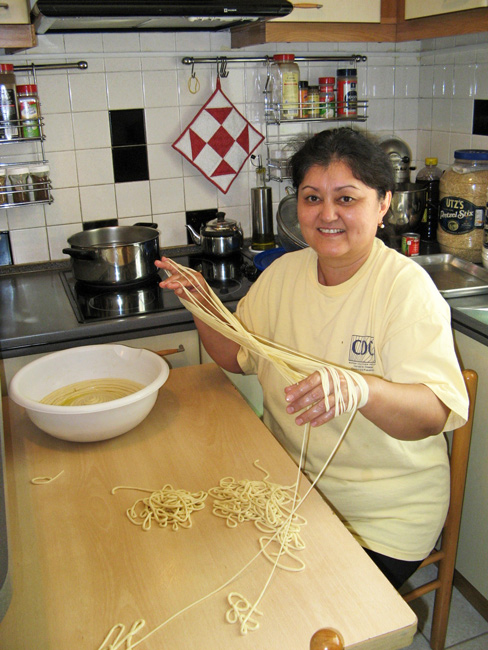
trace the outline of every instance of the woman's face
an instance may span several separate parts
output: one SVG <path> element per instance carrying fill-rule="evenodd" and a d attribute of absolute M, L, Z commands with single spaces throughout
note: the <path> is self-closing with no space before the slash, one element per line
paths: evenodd
<path fill-rule="evenodd" d="M 377 229 L 388 209 L 391 198 L 391 191 L 383 199 L 379 200 L 376 190 L 366 185 L 354 177 L 348 165 L 342 162 L 331 162 L 327 168 L 315 164 L 308 171 L 298 189 L 297 198 L 298 218 L 304 240 L 316 251 L 321 266 L 343 269 L 350 278 L 367 258 L 371 250 Z"/>

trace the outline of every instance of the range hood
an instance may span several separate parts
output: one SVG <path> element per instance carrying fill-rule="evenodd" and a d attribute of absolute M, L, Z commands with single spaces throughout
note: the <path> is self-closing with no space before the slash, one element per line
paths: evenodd
<path fill-rule="evenodd" d="M 286 0 L 100 0 L 38 0 L 31 11 L 36 33 L 76 31 L 139 30 L 175 31 L 184 30 L 206 30 L 215 31 L 250 22 L 289 15 L 294 6 Z"/>

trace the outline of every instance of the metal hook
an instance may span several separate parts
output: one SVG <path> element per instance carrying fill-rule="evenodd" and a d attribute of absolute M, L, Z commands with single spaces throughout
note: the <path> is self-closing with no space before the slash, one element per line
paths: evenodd
<path fill-rule="evenodd" d="M 217 77 L 226 78 L 229 74 L 227 70 L 227 58 L 225 57 L 217 57 Z"/>
<path fill-rule="evenodd" d="M 192 59 L 191 66 L 191 70 L 190 77 L 188 81 L 188 89 L 190 93 L 195 94 L 199 91 L 200 87 L 200 83 L 197 77 L 196 78 L 195 67 L 195 63 Z M 194 81 L 193 88 L 192 85 L 192 81 Z"/>

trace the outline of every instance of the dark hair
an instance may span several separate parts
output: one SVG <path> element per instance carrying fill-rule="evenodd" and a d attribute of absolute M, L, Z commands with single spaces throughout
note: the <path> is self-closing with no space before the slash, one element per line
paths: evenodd
<path fill-rule="evenodd" d="M 379 199 L 383 199 L 387 191 L 393 191 L 395 186 L 394 172 L 388 156 L 372 137 L 348 127 L 341 127 L 322 131 L 308 138 L 290 159 L 288 165 L 294 187 L 297 191 L 309 169 L 315 165 L 327 168 L 331 162 L 343 162 L 350 168 L 353 176 L 369 187 L 376 190 Z"/>

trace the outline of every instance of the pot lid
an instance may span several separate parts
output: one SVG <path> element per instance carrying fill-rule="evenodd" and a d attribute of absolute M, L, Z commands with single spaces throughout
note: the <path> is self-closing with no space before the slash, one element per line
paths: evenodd
<path fill-rule="evenodd" d="M 237 222 L 231 219 L 226 219 L 224 212 L 218 212 L 216 218 L 207 222 L 203 227 L 202 225 L 201 233 L 206 236 L 223 236 L 229 234 L 233 234 L 237 228 Z"/>
<path fill-rule="evenodd" d="M 300 248 L 305 248 L 309 246 L 303 237 L 298 220 L 297 211 L 297 199 L 295 194 L 292 195 L 289 195 L 282 199 L 278 207 L 277 217 L 277 221 L 283 232 L 293 244 Z"/>

